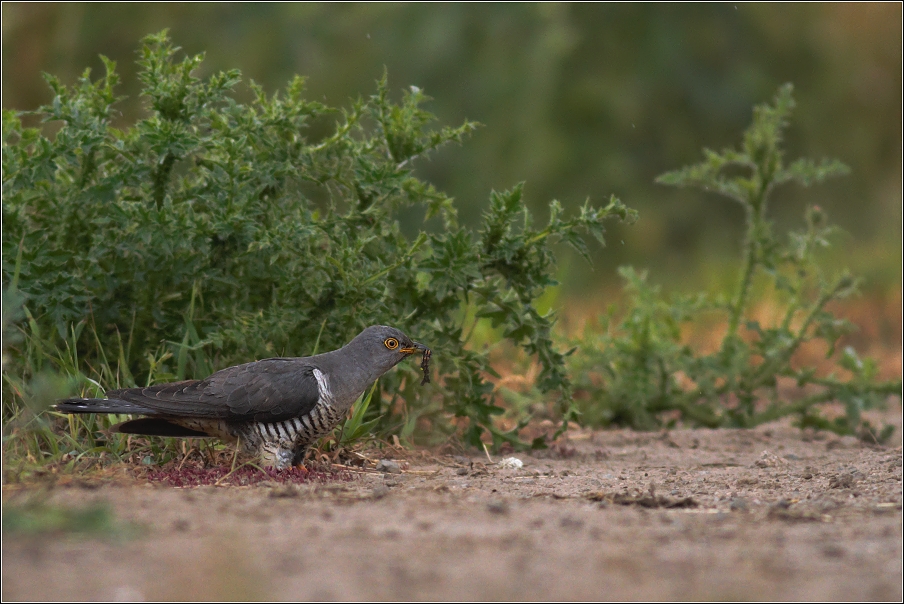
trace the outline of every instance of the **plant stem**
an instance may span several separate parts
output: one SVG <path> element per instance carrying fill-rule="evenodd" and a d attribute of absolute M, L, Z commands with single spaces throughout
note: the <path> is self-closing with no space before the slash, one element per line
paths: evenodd
<path fill-rule="evenodd" d="M 752 204 L 745 206 L 747 217 L 747 232 L 744 246 L 745 250 L 744 269 L 741 281 L 730 311 L 729 329 L 722 344 L 736 335 L 744 308 L 747 302 L 750 287 L 757 262 L 758 243 L 755 236 L 758 224 L 758 217 Z"/>
<path fill-rule="evenodd" d="M 753 426 L 772 421 L 794 414 L 803 412 L 814 405 L 827 402 L 834 398 L 834 393 L 831 391 L 826 391 L 808 396 L 794 403 L 786 404 L 777 403 L 772 405 L 762 412 L 755 415 L 751 418 L 750 426 Z"/>
<path fill-rule="evenodd" d="M 816 316 L 822 309 L 835 295 L 843 287 L 840 279 L 832 288 L 824 291 L 817 301 L 812 305 L 807 316 L 795 337 L 781 354 L 761 364 L 747 383 L 741 387 L 751 389 L 756 388 L 760 380 L 775 374 L 778 367 L 785 365 L 806 338 L 806 333 Z"/>

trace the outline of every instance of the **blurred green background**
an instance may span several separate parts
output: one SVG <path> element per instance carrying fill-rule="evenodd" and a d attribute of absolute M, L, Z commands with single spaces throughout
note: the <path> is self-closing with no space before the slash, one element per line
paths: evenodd
<path fill-rule="evenodd" d="M 542 222 L 551 197 L 573 210 L 588 196 L 599 205 L 612 193 L 641 212 L 638 224 L 610 231 L 608 250 L 597 250 L 593 271 L 565 253 L 559 274 L 567 292 L 581 295 L 616 284 L 619 263 L 649 268 L 653 279 L 683 289 L 729 280 L 743 230 L 741 206 L 718 198 L 653 185 L 654 176 L 700 159 L 701 147 L 736 146 L 756 104 L 771 100 L 780 83 L 793 82 L 798 106 L 788 137 L 789 156 L 835 157 L 852 167 L 852 175 L 812 189 L 786 188 L 777 192 L 774 217 L 782 228 L 800 226 L 805 205 L 818 202 L 847 233 L 829 261 L 845 264 L 866 278 L 866 290 L 900 289 L 902 230 L 902 11 L 901 4 L 513 4 L 48 4 L 2 3 L 2 107 L 31 111 L 52 98 L 39 72 L 55 73 L 70 85 L 88 65 L 96 76 L 103 73 L 98 53 L 116 60 L 123 78 L 121 111 L 126 122 L 141 112 L 134 62 L 141 37 L 165 28 L 187 53 L 207 52 L 202 75 L 235 67 L 273 93 L 297 73 L 308 77 L 309 97 L 348 107 L 348 98 L 372 94 L 385 65 L 394 92 L 415 84 L 435 99 L 429 106 L 443 125 L 457 125 L 467 118 L 485 124 L 463 147 L 445 149 L 418 165 L 419 174 L 456 198 L 464 222 L 474 224 L 487 204 L 488 193 L 527 180 L 527 199 Z M 401 217 L 410 229 L 417 228 L 421 217 Z M 244 84 L 238 96 L 250 97 Z"/>

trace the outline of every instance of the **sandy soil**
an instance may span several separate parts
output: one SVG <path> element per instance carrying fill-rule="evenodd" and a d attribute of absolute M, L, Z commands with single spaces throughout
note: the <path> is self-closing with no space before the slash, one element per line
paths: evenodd
<path fill-rule="evenodd" d="M 3 537 L 2 600 L 230 600 L 234 599 L 323 600 L 571 600 L 902 600 L 902 450 L 899 439 L 892 447 L 869 447 L 855 440 L 773 426 L 749 431 L 680 430 L 661 434 L 624 431 L 573 433 L 571 439 L 542 456 L 518 455 L 525 466 L 508 470 L 473 452 L 469 458 L 435 453 L 396 453 L 402 473 L 355 473 L 350 479 L 317 484 L 179 488 L 134 479 L 102 482 L 58 481 L 48 492 L 49 501 L 67 507 L 107 501 L 120 521 L 141 527 L 131 537 L 15 536 Z M 7 485 L 2 496 L 6 504 L 34 497 L 35 486 Z"/>

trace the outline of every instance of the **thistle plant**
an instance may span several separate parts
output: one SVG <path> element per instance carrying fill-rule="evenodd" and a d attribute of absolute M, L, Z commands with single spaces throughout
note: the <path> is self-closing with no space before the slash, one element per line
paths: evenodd
<path fill-rule="evenodd" d="M 589 421 L 601 424 L 622 423 L 645 429 L 658 427 L 676 414 L 690 425 L 748 427 L 791 415 L 800 424 L 882 441 L 891 434 L 892 427 L 877 429 L 862 419 L 862 411 L 883 406 L 889 396 L 901 397 L 902 380 L 879 381 L 875 361 L 861 358 L 848 346 L 836 358 L 837 367 L 847 371 L 846 379 L 835 372 L 822 376 L 815 367 L 797 367 L 792 358 L 808 341 L 822 341 L 830 358 L 834 356 L 839 339 L 854 327 L 828 310 L 827 303 L 855 294 L 859 282 L 847 271 L 830 274 L 818 262 L 818 251 L 830 246 L 835 227 L 830 226 L 824 211 L 815 206 L 806 209 L 804 230 L 789 233 L 785 242 L 776 235 L 768 211 L 772 192 L 777 186 L 792 182 L 807 186 L 847 173 L 848 169 L 838 161 L 800 159 L 786 164 L 781 139 L 794 105 L 790 83 L 780 88 L 773 103 L 757 106 L 739 149 L 704 150 L 704 162 L 661 175 L 656 182 L 667 185 L 696 188 L 728 198 L 745 208 L 745 232 L 737 286 L 730 295 L 679 295 L 667 297 L 642 274 L 630 268 L 621 269 L 631 299 L 620 323 L 612 315 L 602 318 L 603 332 L 588 332 L 577 343 L 581 352 L 571 357 L 570 368 L 582 393 L 580 407 Z M 717 351 L 706 355 L 684 342 L 680 326 L 699 320 L 703 312 L 721 317 L 728 326 Z M 780 321 L 766 326 L 750 317 L 755 291 L 765 291 L 782 309 Z M 820 410 L 820 405 L 835 401 L 844 404 L 845 414 L 830 421 Z"/>
<path fill-rule="evenodd" d="M 555 260 L 549 243 L 562 240 L 586 255 L 585 235 L 602 242 L 605 220 L 633 220 L 634 213 L 614 198 L 602 209 L 586 204 L 578 216 L 567 218 L 555 201 L 548 224 L 536 229 L 522 201 L 523 186 L 492 194 L 480 229 L 461 227 L 453 200 L 416 175 L 416 163 L 448 143 L 462 142 L 478 125 L 467 120 L 458 127 L 430 128 L 435 117 L 422 107 L 430 99 L 415 86 L 393 100 L 385 73 L 374 94 L 337 109 L 305 98 L 305 79 L 296 76 L 281 93 L 270 95 L 251 81 L 252 101 L 240 102 L 233 93 L 243 80 L 236 69 L 197 77 L 204 55 L 181 57 L 164 32 L 145 38 L 138 59 L 145 115 L 132 124 L 116 127 L 116 64 L 104 58 L 106 73 L 95 81 L 87 70 L 73 87 L 46 76 L 55 97 L 35 114 L 58 129 L 24 126 L 19 112 L 3 111 L 3 285 L 23 298 L 22 341 L 12 343 L 4 373 L 4 420 L 22 409 L 24 387 L 43 366 L 73 377 L 80 392 L 95 397 L 110 388 L 202 377 L 226 366 L 272 356 L 303 356 L 341 346 L 368 324 L 393 324 L 433 348 L 433 383 L 421 388 L 417 366 L 404 364 L 381 380 L 357 426 L 413 438 L 425 424 L 434 438 L 444 438 L 458 430 L 475 446 L 482 438 L 524 446 L 515 432 L 500 430 L 493 422 L 499 412 L 487 352 L 469 347 L 466 308 L 504 328 L 504 338 L 536 358 L 542 367 L 539 388 L 557 395 L 568 409 L 571 391 L 562 354 L 551 340 L 552 314 L 540 315 L 532 304 L 551 283 Z M 107 419 L 68 425 L 73 437 L 122 455 L 125 447 L 101 434 Z M 413 234 L 399 226 L 403 213 L 425 217 Z M 41 443 L 29 449 L 35 456 L 49 455 Z"/>

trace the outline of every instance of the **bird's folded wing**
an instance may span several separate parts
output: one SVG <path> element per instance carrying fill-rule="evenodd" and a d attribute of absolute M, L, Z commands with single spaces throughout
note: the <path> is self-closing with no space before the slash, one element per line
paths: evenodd
<path fill-rule="evenodd" d="M 313 367 L 302 363 L 298 359 L 274 358 L 232 367 L 220 371 L 203 380 L 196 380 L 138 388 L 123 389 L 107 392 L 108 398 L 131 402 L 163 415 L 245 421 L 275 422 L 301 416 L 313 409 L 319 398 L 319 390 Z"/>

